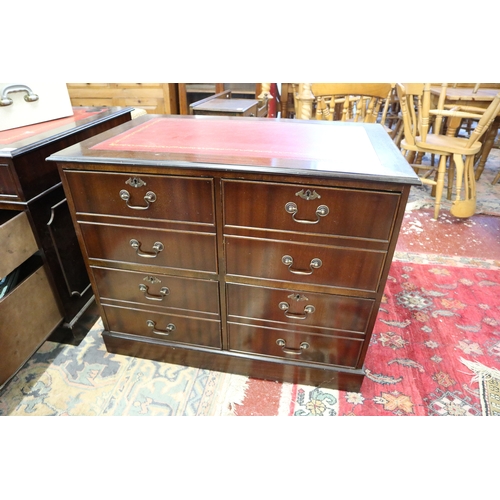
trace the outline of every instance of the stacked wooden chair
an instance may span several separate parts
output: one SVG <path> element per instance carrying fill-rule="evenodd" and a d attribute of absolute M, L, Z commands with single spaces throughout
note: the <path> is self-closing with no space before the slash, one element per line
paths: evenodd
<path fill-rule="evenodd" d="M 464 106 L 458 106 L 445 110 L 444 100 L 446 88 L 444 86 L 435 109 L 431 109 L 430 84 L 397 84 L 396 88 L 401 108 L 404 131 L 404 137 L 401 141 L 401 150 L 424 183 L 434 186 L 435 192 L 435 204 L 434 217 L 438 219 L 440 208 L 448 159 L 451 163 L 448 185 L 450 190 L 455 177 L 455 194 L 450 213 L 457 217 L 470 217 L 475 213 L 476 203 L 476 190 L 474 166 L 475 155 L 480 151 L 482 145 L 479 141 L 500 110 L 500 92 L 486 110 Z M 477 120 L 477 124 L 469 138 L 455 137 L 456 125 L 464 119 Z M 440 157 L 437 167 L 424 167 L 417 159 L 426 153 Z M 447 134 L 441 131 L 444 117 L 448 121 Z M 420 175 L 421 170 L 427 171 L 424 175 Z M 430 177 L 435 171 L 435 178 Z"/>
<path fill-rule="evenodd" d="M 388 125 L 389 119 L 395 123 L 396 117 L 390 114 L 391 106 L 394 101 L 393 84 L 389 83 L 313 83 L 309 84 L 299 84 L 295 94 L 296 114 L 297 119 L 307 119 L 360 122 L 367 123 L 381 123 L 392 138 L 396 128 Z"/>

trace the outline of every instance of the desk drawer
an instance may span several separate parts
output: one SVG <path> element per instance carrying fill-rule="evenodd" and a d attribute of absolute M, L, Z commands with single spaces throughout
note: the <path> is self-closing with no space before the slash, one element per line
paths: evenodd
<path fill-rule="evenodd" d="M 99 291 L 99 295 L 102 300 L 115 300 L 136 303 L 149 306 L 204 312 L 219 316 L 219 297 L 218 282 L 148 273 L 108 269 L 96 267 L 92 269 Z"/>
<path fill-rule="evenodd" d="M 0 300 L 0 351 L 1 355 L 0 370 L 0 385 L 6 382 L 27 360 L 62 320 L 63 316 L 48 280 L 46 267 L 39 267 L 40 259 L 31 259 L 21 266 L 19 284 L 9 293 Z"/>
<path fill-rule="evenodd" d="M 25 261 L 38 250 L 38 246 L 34 236 L 26 213 L 4 210 L 0 210 L 0 240 L 1 244 L 0 255 L 0 278 L 4 277 Z"/>
<path fill-rule="evenodd" d="M 172 342 L 217 348 L 221 349 L 221 326 L 220 321 L 195 318 L 179 315 L 169 314 L 129 308 L 124 308 L 104 305 L 103 308 L 110 331 L 138 335 Z"/>
<path fill-rule="evenodd" d="M 310 362 L 356 368 L 363 344 L 362 340 L 298 333 L 269 328 L 257 327 L 239 324 L 229 323 L 229 338 L 230 350 L 234 351 L 257 354 L 287 359 L 299 362 Z"/>
<path fill-rule="evenodd" d="M 348 297 L 318 293 L 302 292 L 246 285 L 227 284 L 228 316 L 232 321 L 240 321 L 245 319 L 278 322 L 284 324 L 283 328 L 294 329 L 305 327 L 317 327 L 317 329 L 329 329 L 332 334 L 342 331 L 364 334 L 373 309 L 374 301 L 370 299 Z"/>
<path fill-rule="evenodd" d="M 322 246 L 315 246 L 286 242 L 226 236 L 227 274 L 237 276 L 262 278 L 266 279 L 356 289 L 367 291 L 377 291 L 380 277 L 386 254 L 381 251 L 369 251 L 364 249 Z"/>
<path fill-rule="evenodd" d="M 65 173 L 75 204 L 76 212 L 127 217 L 136 217 L 178 222 L 186 222 L 214 224 L 213 183 L 211 179 L 147 175 L 137 175 L 114 173 L 95 173 L 70 171 Z"/>
<path fill-rule="evenodd" d="M 388 241 L 392 231 L 394 215 L 398 206 L 400 195 L 396 193 L 362 190 L 293 185 L 271 183 L 236 181 L 224 181 L 224 225 L 252 228 L 270 229 L 364 238 Z"/>
<path fill-rule="evenodd" d="M 110 226 L 81 223 L 80 227 L 84 238 L 89 258 L 166 267 L 177 269 L 202 271 L 215 273 L 217 268 L 216 257 L 216 240 L 214 234 L 177 231 L 157 230 L 125 226 Z"/>

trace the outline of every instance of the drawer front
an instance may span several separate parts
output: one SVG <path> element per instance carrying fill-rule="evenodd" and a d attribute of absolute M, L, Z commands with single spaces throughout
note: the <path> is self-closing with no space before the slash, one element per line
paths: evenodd
<path fill-rule="evenodd" d="M 363 344 L 361 340 L 350 339 L 335 337 L 305 334 L 274 329 L 229 323 L 229 336 L 230 350 L 235 351 L 277 357 L 299 362 L 310 362 L 356 368 Z"/>
<path fill-rule="evenodd" d="M 245 318 L 285 323 L 289 326 L 283 327 L 289 329 L 302 327 L 306 325 L 348 332 L 365 333 L 366 329 L 374 304 L 373 300 L 332 295 L 259 287 L 247 285 L 227 284 L 228 306 L 228 315 L 233 320 Z"/>
<path fill-rule="evenodd" d="M 220 321 L 186 317 L 179 315 L 167 314 L 128 308 L 124 308 L 104 305 L 103 309 L 111 332 L 126 333 L 173 342 L 217 348 L 221 349 L 221 330 Z"/>
<path fill-rule="evenodd" d="M 209 179 L 201 179 L 165 176 L 78 172 L 66 172 L 65 175 L 71 191 L 77 212 L 128 217 L 138 217 L 172 221 L 214 224 L 213 180 Z"/>
<path fill-rule="evenodd" d="M 400 195 L 394 193 L 348 189 L 252 182 L 224 181 L 224 225 L 231 226 L 294 231 L 374 239 L 388 241 L 392 231 L 394 216 L 399 203 Z"/>
<path fill-rule="evenodd" d="M 219 316 L 219 297 L 218 282 L 203 280 L 183 278 L 158 274 L 145 273 L 99 268 L 92 268 L 101 300 L 108 299 L 131 302 L 152 306 L 195 311 L 210 313 Z"/>
<path fill-rule="evenodd" d="M 1 355 L 0 368 L 0 385 L 10 378 L 35 351 L 61 321 L 63 316 L 58 306 L 56 298 L 49 283 L 46 268 L 41 266 L 7 295 L 0 300 L 0 351 Z"/>
<path fill-rule="evenodd" d="M 0 257 L 0 278 L 5 276 L 16 268 L 39 249 L 34 236 L 26 212 L 0 211 L 0 240 L 1 244 Z"/>
<path fill-rule="evenodd" d="M 322 285 L 370 291 L 376 291 L 385 259 L 386 253 L 352 248 L 318 246 L 314 247 L 304 244 L 226 236 L 225 241 L 227 260 L 227 275 L 254 277 L 283 281 Z"/>
<path fill-rule="evenodd" d="M 166 267 L 179 269 L 205 271 L 215 273 L 217 268 L 216 257 L 216 244 L 215 235 L 211 234 L 176 231 L 166 231 L 138 228 L 126 226 L 109 226 L 81 223 L 81 228 L 89 258 Z"/>

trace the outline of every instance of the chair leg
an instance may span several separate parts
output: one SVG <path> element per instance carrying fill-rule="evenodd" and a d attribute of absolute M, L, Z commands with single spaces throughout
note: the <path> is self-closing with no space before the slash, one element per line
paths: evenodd
<path fill-rule="evenodd" d="M 456 166 L 457 180 L 455 201 L 454 201 L 450 210 L 451 214 L 457 217 L 464 218 L 470 217 L 475 214 L 476 204 L 476 182 L 474 168 L 474 157 L 471 155 L 466 157 L 465 164 L 461 155 L 457 154 L 454 157 Z M 462 177 L 464 181 L 464 196 L 462 196 Z"/>
<path fill-rule="evenodd" d="M 403 125 L 401 121 L 398 121 L 394 129 L 394 138 L 393 140 L 397 147 L 400 147 L 400 145 L 403 135 L 403 129 L 404 131 Z"/>
<path fill-rule="evenodd" d="M 466 192 L 467 199 L 474 199 L 474 204 L 476 197 L 476 183 L 474 165 L 474 157 L 470 156 L 466 158 L 465 167 Z"/>
<path fill-rule="evenodd" d="M 493 185 L 497 183 L 500 179 L 500 171 L 499 171 L 492 182 Z"/>
<path fill-rule="evenodd" d="M 438 219 L 440 208 L 441 201 L 444 188 L 444 181 L 446 170 L 447 157 L 445 155 L 441 155 L 440 158 L 438 168 L 436 183 L 435 205 L 434 218 Z"/>
<path fill-rule="evenodd" d="M 497 116 L 484 135 L 481 141 L 483 145 L 480 154 L 480 158 L 476 168 L 475 177 L 478 181 L 484 169 L 487 160 L 494 143 L 499 130 L 500 120 Z"/>
<path fill-rule="evenodd" d="M 457 155 L 453 155 L 456 166 L 456 188 L 455 201 L 459 201 L 461 196 L 462 184 L 464 172 L 464 164 L 463 159 L 461 155 L 455 154 Z"/>
<path fill-rule="evenodd" d="M 451 156 L 449 161 L 448 170 L 448 178 L 447 195 L 447 199 L 450 200 L 452 199 L 453 186 L 455 173 L 455 165 L 454 161 L 453 156 Z"/>
<path fill-rule="evenodd" d="M 407 150 L 402 149 L 402 152 L 408 162 L 408 163 L 413 164 L 415 160 L 416 153 L 415 151 Z"/>

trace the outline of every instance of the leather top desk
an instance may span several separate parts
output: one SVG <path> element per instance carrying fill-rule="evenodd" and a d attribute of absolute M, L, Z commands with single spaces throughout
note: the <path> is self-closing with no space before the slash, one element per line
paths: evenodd
<path fill-rule="evenodd" d="M 108 351 L 166 362 L 248 375 L 254 377 L 359 391 L 364 375 L 363 366 L 411 186 L 420 182 L 381 125 L 257 118 L 147 115 L 52 155 L 49 159 L 58 165 L 104 325 L 103 337 Z"/>
<path fill-rule="evenodd" d="M 0 278 L 17 275 L 16 284 L 0 300 L 0 385 L 5 384 L 48 336 L 57 329 L 76 337 L 85 334 L 100 315 L 90 309 L 94 299 L 88 276 L 75 234 L 58 171 L 54 164 L 44 160 L 53 153 L 130 120 L 132 108 L 75 108 L 73 116 L 4 131 L 0 132 Z"/>

